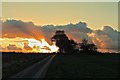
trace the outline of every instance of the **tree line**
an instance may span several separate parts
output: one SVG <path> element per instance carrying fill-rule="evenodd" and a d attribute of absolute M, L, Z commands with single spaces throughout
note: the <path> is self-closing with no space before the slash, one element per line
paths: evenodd
<path fill-rule="evenodd" d="M 90 44 L 89 44 L 87 39 L 84 39 L 80 42 L 82 43 L 78 43 L 73 40 L 70 40 L 67 36 L 63 30 L 59 30 L 54 33 L 56 34 L 52 36 L 51 40 L 52 42 L 56 42 L 56 46 L 60 47 L 59 48 L 59 52 L 62 53 L 69 53 L 78 51 L 82 50 L 83 51 L 97 51 L 97 47 L 94 43 Z"/>

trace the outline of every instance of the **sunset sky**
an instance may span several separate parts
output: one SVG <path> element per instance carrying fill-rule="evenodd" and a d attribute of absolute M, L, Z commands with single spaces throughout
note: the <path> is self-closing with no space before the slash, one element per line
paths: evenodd
<path fill-rule="evenodd" d="M 56 45 L 51 43 L 51 38 L 57 30 L 64 30 L 69 39 L 73 39 L 77 42 L 81 43 L 82 39 L 88 39 L 89 43 L 93 43 L 98 46 L 97 47 L 98 49 L 102 49 L 101 51 L 107 50 L 108 51 L 107 49 L 114 51 L 119 51 L 118 46 L 120 45 L 119 40 L 120 33 L 118 29 L 118 3 L 116 2 L 58 2 L 30 2 L 2 2 L 2 14 L 3 24 L 4 25 L 0 26 L 2 29 L 2 35 L 0 38 L 0 42 L 5 42 L 2 44 L 0 44 L 0 48 L 4 51 L 8 50 L 23 51 L 27 50 L 39 52 L 45 52 L 50 52 L 54 50 L 58 51 L 58 49 Z M 47 50 L 46 48 L 42 51 L 43 45 L 43 44 L 48 47 L 50 51 Z M 47 25 L 49 24 L 54 24 L 52 25 Z M 9 17 L 9 20 L 5 20 L 8 19 Z"/>
<path fill-rule="evenodd" d="M 103 26 L 104 26 L 108 25 L 113 27 L 114 29 L 118 30 L 118 3 L 116 2 L 95 2 L 87 3 L 89 2 L 83 3 L 84 2 L 76 3 L 67 3 L 69 2 L 63 3 L 50 3 L 32 2 L 3 2 L 2 5 L 2 17 L 4 20 L 8 18 L 12 18 L 19 19 L 25 21 L 31 21 L 35 23 L 37 25 L 43 25 L 48 24 L 61 25 L 71 23 L 76 23 L 80 21 L 86 22 L 90 28 L 95 29 L 99 29 Z"/>

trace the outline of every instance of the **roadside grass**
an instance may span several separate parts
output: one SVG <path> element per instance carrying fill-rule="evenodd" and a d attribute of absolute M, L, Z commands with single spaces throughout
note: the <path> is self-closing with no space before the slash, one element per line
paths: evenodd
<path fill-rule="evenodd" d="M 25 69 L 33 64 L 38 62 L 42 60 L 44 58 L 48 56 L 49 55 L 43 54 L 35 54 L 37 53 L 34 54 L 30 53 L 32 54 L 28 54 L 14 53 L 2 53 L 2 78 L 8 78 L 13 75 L 14 75 L 19 72 Z"/>

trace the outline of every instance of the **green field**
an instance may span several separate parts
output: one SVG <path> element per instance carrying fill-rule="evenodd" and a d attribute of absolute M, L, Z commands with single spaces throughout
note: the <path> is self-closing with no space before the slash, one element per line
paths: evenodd
<path fill-rule="evenodd" d="M 112 54 L 96 55 L 91 55 L 83 54 L 85 55 L 81 54 L 83 55 L 56 55 L 56 56 L 52 62 L 48 70 L 48 72 L 46 76 L 46 78 L 117 78 L 119 77 L 120 79 L 119 63 L 120 59 L 119 61 L 120 55 Z"/>

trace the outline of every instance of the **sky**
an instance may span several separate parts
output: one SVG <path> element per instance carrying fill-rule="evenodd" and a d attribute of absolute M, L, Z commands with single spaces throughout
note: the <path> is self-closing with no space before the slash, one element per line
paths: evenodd
<path fill-rule="evenodd" d="M 2 5 L 2 17 L 4 20 L 8 18 L 10 18 L 19 19 L 25 21 L 31 21 L 35 23 L 37 25 L 44 25 L 49 24 L 58 25 L 62 25 L 70 23 L 77 23 L 81 21 L 84 22 L 86 22 L 89 28 L 96 30 L 97 29 L 101 29 L 102 26 L 111 26 L 115 29 L 118 30 L 118 3 L 116 2 L 71 2 L 73 3 L 67 2 L 62 2 L 60 3 L 54 2 L 48 3 L 50 2 L 45 3 L 41 2 L 3 2 Z"/>

